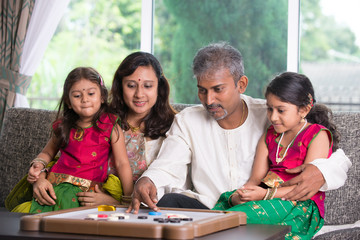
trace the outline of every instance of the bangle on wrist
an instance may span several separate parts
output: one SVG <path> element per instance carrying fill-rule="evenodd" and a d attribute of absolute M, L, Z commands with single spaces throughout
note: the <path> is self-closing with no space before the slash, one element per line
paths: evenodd
<path fill-rule="evenodd" d="M 268 200 L 268 197 L 270 193 L 270 188 L 267 188 L 266 191 L 267 191 L 263 199 L 264 200 Z"/>
<path fill-rule="evenodd" d="M 272 200 L 274 197 L 277 191 L 277 187 L 273 187 L 275 188 L 267 188 L 267 191 L 263 200 Z"/>
<path fill-rule="evenodd" d="M 232 204 L 232 198 L 234 195 L 238 195 L 237 191 L 236 191 L 230 195 L 228 201 L 229 206 L 231 207 L 235 206 Z"/>
<path fill-rule="evenodd" d="M 40 170 L 40 172 L 43 172 L 48 173 L 49 172 L 49 168 L 42 168 L 44 169 Z"/>
<path fill-rule="evenodd" d="M 37 162 L 42 164 L 44 167 L 45 169 L 48 163 L 43 159 L 41 158 L 36 158 L 34 159 L 30 162 L 30 167 L 35 163 Z"/>
<path fill-rule="evenodd" d="M 275 187 L 273 188 L 271 188 L 271 192 L 268 197 L 268 200 L 272 200 L 274 197 L 277 191 L 277 188 Z"/>

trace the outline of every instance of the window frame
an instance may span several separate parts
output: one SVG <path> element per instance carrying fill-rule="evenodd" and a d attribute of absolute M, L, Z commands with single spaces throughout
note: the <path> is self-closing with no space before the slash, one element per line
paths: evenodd
<path fill-rule="evenodd" d="M 154 17 L 155 5 L 154 0 L 142 0 L 141 13 L 141 35 L 140 50 L 145 52 L 154 53 L 153 41 L 154 35 L 154 22 L 153 24 Z"/>
<path fill-rule="evenodd" d="M 287 71 L 297 72 L 299 71 L 300 53 L 300 0 L 288 0 L 288 27 L 287 50 Z M 146 52 L 154 54 L 153 38 L 154 38 L 154 23 L 155 0 L 142 0 L 141 21 L 141 37 L 140 50 Z"/>

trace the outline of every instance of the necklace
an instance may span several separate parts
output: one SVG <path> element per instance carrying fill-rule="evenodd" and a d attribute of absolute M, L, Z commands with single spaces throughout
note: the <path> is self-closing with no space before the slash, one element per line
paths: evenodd
<path fill-rule="evenodd" d="M 127 124 L 128 124 L 130 128 L 132 133 L 138 132 L 137 131 L 141 128 L 139 127 L 141 126 L 137 127 L 132 126 L 127 120 Z"/>
<path fill-rule="evenodd" d="M 280 159 L 279 154 L 279 147 L 281 142 L 284 135 L 284 132 L 282 133 L 279 141 L 277 146 L 276 157 L 276 163 L 278 164 L 283 161 L 290 146 L 294 141 L 299 134 L 305 127 L 307 123 L 307 121 L 305 118 L 305 123 L 292 140 L 288 145 L 282 157 Z"/>
<path fill-rule="evenodd" d="M 74 135 L 74 139 L 78 141 L 82 141 L 83 139 L 84 130 L 82 129 L 80 129 L 78 128 L 75 133 Z"/>

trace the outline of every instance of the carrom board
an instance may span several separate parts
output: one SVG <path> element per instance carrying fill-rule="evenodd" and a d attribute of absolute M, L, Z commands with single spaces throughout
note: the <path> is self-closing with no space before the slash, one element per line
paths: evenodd
<path fill-rule="evenodd" d="M 82 207 L 32 215 L 27 215 L 22 217 L 20 223 L 20 229 L 27 231 L 36 231 L 65 233 L 86 234 L 125 237 L 152 238 L 177 239 L 191 239 L 242 225 L 246 224 L 246 214 L 242 212 L 233 212 L 170 208 L 161 208 L 160 215 L 149 215 L 154 213 L 149 209 L 145 208 L 141 208 L 138 214 L 125 213 L 126 207 L 122 206 L 116 206 L 114 211 L 98 211 L 98 207 Z M 124 219 L 115 219 L 109 216 L 122 215 L 128 216 Z M 175 221 L 165 220 L 169 217 Z M 93 218 L 94 215 L 100 216 L 100 218 Z"/>

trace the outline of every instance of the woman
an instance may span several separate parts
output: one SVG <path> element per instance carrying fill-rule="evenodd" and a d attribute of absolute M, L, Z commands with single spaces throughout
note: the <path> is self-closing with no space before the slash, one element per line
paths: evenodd
<path fill-rule="evenodd" d="M 152 54 L 143 52 L 135 52 L 126 57 L 119 66 L 115 73 L 111 90 L 110 107 L 121 117 L 121 126 L 124 132 L 127 152 L 135 182 L 147 168 L 151 161 L 156 157 L 166 133 L 173 121 L 176 112 L 171 106 L 169 102 L 169 96 L 170 88 L 168 82 L 163 73 L 160 63 Z M 98 185 L 95 186 L 94 192 L 82 192 L 77 194 L 78 198 L 82 205 L 115 204 L 119 204 L 118 200 L 121 196 L 121 192 L 119 191 L 120 181 L 114 174 L 113 168 L 110 167 L 109 177 L 107 182 L 103 186 L 105 191 L 100 189 Z M 45 205 L 55 205 L 54 199 L 55 194 L 51 185 L 48 181 L 37 181 L 33 186 L 33 196 L 38 199 L 39 203 Z M 29 212 L 24 207 L 20 208 L 16 207 L 13 211 Z M 127 196 L 123 196 L 123 201 L 130 200 Z"/>
<path fill-rule="evenodd" d="M 121 121 L 121 126 L 124 132 L 128 156 L 133 173 L 133 178 L 134 182 L 138 179 L 156 157 L 166 133 L 173 121 L 175 113 L 169 102 L 169 94 L 170 90 L 168 82 L 163 73 L 160 64 L 156 58 L 151 54 L 143 52 L 135 52 L 126 57 L 119 66 L 115 73 L 111 90 L 111 99 L 110 106 L 115 112 L 119 114 Z M 105 193 L 98 188 L 95 188 L 95 192 L 79 193 L 78 196 L 83 205 L 112 204 L 116 204 L 120 203 L 116 199 L 118 194 L 117 190 L 120 183 L 114 175 L 110 175 L 108 182 L 104 187 L 112 196 Z M 110 168 L 110 174 L 114 173 L 113 168 Z"/>

